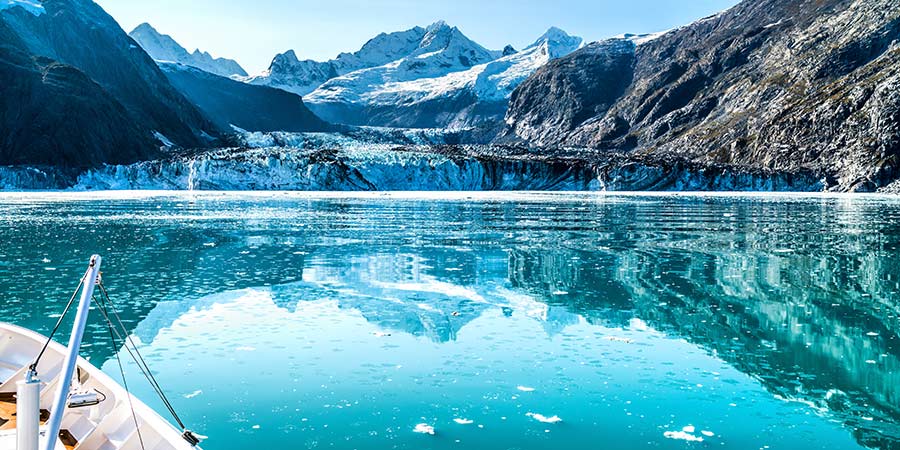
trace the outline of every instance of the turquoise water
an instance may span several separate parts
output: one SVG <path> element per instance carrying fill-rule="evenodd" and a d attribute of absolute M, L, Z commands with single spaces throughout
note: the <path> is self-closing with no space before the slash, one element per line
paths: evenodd
<path fill-rule="evenodd" d="M 288 194 L 215 194 L 162 196 L 127 194 L 12 194 L 0 196 L 0 278 L 3 290 L 0 319 L 46 332 L 51 327 L 92 252 L 104 255 L 104 280 L 159 379 L 190 428 L 208 436 L 206 450 L 258 448 L 447 449 L 639 448 L 810 449 L 900 448 L 900 252 L 900 199 L 887 197 L 617 196 L 560 194 L 311 196 Z M 115 354 L 99 314 L 94 314 L 83 355 L 117 378 Z M 130 365 L 129 380 L 141 399 L 164 411 Z M 434 428 L 434 435 L 413 432 L 420 423 Z"/>

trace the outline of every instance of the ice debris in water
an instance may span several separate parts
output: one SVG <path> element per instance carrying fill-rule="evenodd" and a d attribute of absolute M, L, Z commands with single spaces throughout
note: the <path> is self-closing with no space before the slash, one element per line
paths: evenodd
<path fill-rule="evenodd" d="M 455 423 L 462 425 L 467 425 L 472 424 L 475 422 L 473 420 L 461 418 L 456 418 L 454 419 L 453 419 Z"/>
<path fill-rule="evenodd" d="M 435 430 L 433 426 L 423 423 L 421 423 L 416 425 L 413 431 L 416 433 L 433 435 L 435 434 Z"/>
<path fill-rule="evenodd" d="M 521 386 L 517 386 L 517 390 L 524 392 L 531 392 L 535 391 L 535 388 L 523 386 L 519 385 Z"/>
<path fill-rule="evenodd" d="M 391 335 L 391 333 L 383 332 L 375 332 L 372 334 L 376 337 L 390 337 Z"/>
<path fill-rule="evenodd" d="M 615 342 L 619 342 L 629 344 L 634 342 L 632 339 L 628 338 L 613 336 L 607 336 L 605 339 L 609 341 Z"/>
<path fill-rule="evenodd" d="M 713 432 L 705 430 L 702 430 L 701 433 L 702 434 L 707 437 L 712 437 L 716 435 Z"/>
<path fill-rule="evenodd" d="M 534 413 L 528 412 L 525 416 L 530 417 L 542 423 L 558 423 L 563 421 L 559 416 L 555 415 L 548 417 L 541 414 Z"/>
<path fill-rule="evenodd" d="M 196 397 L 202 394 L 204 392 L 201 390 L 197 390 L 193 392 L 188 394 L 184 394 L 184 398 L 189 399 Z"/>
<path fill-rule="evenodd" d="M 695 436 L 692 434 L 682 431 L 664 431 L 664 437 L 671 439 L 688 441 L 689 442 L 703 442 L 703 437 Z"/>
<path fill-rule="evenodd" d="M 695 427 L 690 425 L 682 428 L 682 432 L 683 431 L 687 433 L 694 433 L 695 431 Z"/>

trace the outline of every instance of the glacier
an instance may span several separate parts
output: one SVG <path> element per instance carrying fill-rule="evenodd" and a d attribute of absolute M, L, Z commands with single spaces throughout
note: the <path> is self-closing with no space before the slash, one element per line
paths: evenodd
<path fill-rule="evenodd" d="M 596 152 L 588 149 L 537 149 L 511 146 L 458 144 L 459 133 L 446 130 L 404 130 L 365 127 L 344 133 L 240 133 L 241 147 L 221 149 L 123 165 L 106 165 L 86 170 L 11 166 L 0 168 L 0 189 L 9 191 L 22 190 L 204 190 L 363 191 L 504 191 L 519 190 L 542 191 L 825 191 L 824 181 L 814 173 L 753 171 L 674 160 L 651 160 L 632 155 Z"/>

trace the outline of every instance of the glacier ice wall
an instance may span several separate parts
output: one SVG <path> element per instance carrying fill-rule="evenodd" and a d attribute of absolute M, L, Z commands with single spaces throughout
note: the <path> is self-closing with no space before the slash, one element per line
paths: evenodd
<path fill-rule="evenodd" d="M 219 151 L 192 158 L 182 158 L 103 167 L 79 175 L 72 188 L 79 190 L 129 189 L 262 190 L 359 191 L 386 190 L 591 190 L 599 188 L 589 167 L 558 163 L 518 160 L 494 160 L 471 157 L 453 158 L 435 153 L 408 152 L 378 149 L 333 151 L 270 148 L 235 151 Z"/>

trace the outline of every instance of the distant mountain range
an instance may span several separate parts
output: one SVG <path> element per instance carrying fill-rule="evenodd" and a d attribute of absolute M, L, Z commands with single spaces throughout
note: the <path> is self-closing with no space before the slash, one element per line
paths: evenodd
<path fill-rule="evenodd" d="M 454 144 L 487 144 L 473 153 L 486 157 L 578 158 L 579 172 L 593 166 L 601 185 L 675 189 L 693 176 L 690 186 L 721 186 L 718 176 L 744 186 L 766 186 L 766 180 L 780 179 L 778 186 L 799 186 L 835 190 L 869 191 L 884 188 L 900 190 L 900 6 L 893 0 L 747 0 L 726 11 L 670 31 L 651 35 L 625 35 L 588 44 L 554 27 L 523 49 L 488 50 L 445 22 L 377 35 L 353 53 L 342 53 L 330 61 L 300 60 L 293 50 L 275 56 L 267 71 L 249 77 L 237 62 L 186 48 L 144 23 L 128 35 L 92 0 L 5 0 L 0 11 L 0 164 L 93 167 L 105 163 L 126 163 L 164 157 L 179 148 L 181 154 L 242 144 L 248 132 L 346 131 L 358 126 L 453 129 Z M 467 150 L 442 154 L 474 154 Z"/>

